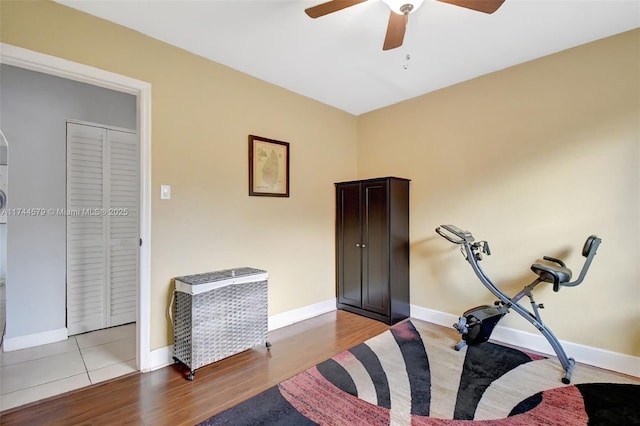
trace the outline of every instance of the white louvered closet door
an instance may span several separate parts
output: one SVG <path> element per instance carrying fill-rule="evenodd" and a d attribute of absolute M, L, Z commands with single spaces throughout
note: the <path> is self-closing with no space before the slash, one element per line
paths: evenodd
<path fill-rule="evenodd" d="M 138 229 L 139 191 L 139 152 L 137 135 L 133 133 L 74 123 L 67 123 L 67 325 L 69 336 L 80 333 L 136 321 L 139 235 Z"/>
<path fill-rule="evenodd" d="M 108 179 L 107 183 L 109 208 L 107 218 L 108 250 L 107 254 L 108 294 L 108 327 L 136 321 L 139 244 L 139 150 L 137 134 L 108 130 L 107 137 Z"/>
<path fill-rule="evenodd" d="M 107 278 L 105 273 L 106 263 L 106 218 L 101 215 L 90 216 L 90 212 L 98 211 L 104 208 L 104 165 L 106 154 L 106 135 L 104 129 L 68 123 L 67 128 L 67 284 L 67 323 L 68 333 L 72 335 L 105 327 L 105 298 Z"/>

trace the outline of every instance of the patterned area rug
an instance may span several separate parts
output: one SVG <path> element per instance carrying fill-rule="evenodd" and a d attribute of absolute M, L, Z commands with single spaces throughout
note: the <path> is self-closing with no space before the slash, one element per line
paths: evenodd
<path fill-rule="evenodd" d="M 556 359 L 549 359 L 491 343 L 469 347 L 459 352 L 454 351 L 452 336 L 436 326 L 417 321 L 408 321 L 397 325 L 388 331 L 332 358 L 240 404 L 205 421 L 201 425 L 445 425 L 640 425 L 640 382 L 632 378 L 581 365 L 576 366 L 571 385 L 561 384 L 562 369 Z"/>

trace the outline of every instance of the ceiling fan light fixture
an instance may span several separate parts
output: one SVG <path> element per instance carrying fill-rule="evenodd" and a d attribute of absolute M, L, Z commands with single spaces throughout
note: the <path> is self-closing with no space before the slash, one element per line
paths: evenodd
<path fill-rule="evenodd" d="M 418 9 L 422 4 L 424 0 L 381 0 L 386 3 L 393 12 L 400 15 L 408 14 Z"/>

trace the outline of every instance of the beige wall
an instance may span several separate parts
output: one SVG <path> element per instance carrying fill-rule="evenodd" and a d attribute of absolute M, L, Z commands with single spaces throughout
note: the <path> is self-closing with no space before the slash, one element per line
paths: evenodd
<path fill-rule="evenodd" d="M 356 174 L 356 117 L 274 86 L 121 27 L 50 2 L 3 2 L 0 22 L 2 42 L 86 64 L 152 83 L 152 149 L 151 348 L 169 345 L 172 339 L 166 314 L 171 290 L 171 277 L 239 266 L 263 268 L 270 273 L 269 311 L 271 315 L 334 298 L 334 182 L 354 178 Z M 291 198 L 248 197 L 248 134 L 253 134 L 289 142 L 291 146 Z M 172 185 L 172 200 L 159 200 L 160 184 Z"/>
<path fill-rule="evenodd" d="M 583 260 L 578 251 L 588 234 L 597 233 L 604 239 L 584 286 L 553 293 L 550 288 L 541 288 L 538 299 L 546 303 L 545 319 L 561 339 L 637 356 L 640 352 L 639 179 L 639 31 L 623 34 L 461 84 L 357 118 L 110 23 L 49 2 L 1 2 L 1 41 L 148 81 L 153 85 L 152 210 L 152 349 L 167 346 L 171 341 L 166 312 L 173 276 L 243 265 L 265 268 L 270 274 L 270 316 L 334 297 L 334 211 L 333 182 L 360 177 L 395 175 L 411 179 L 412 304 L 457 315 L 466 308 L 493 301 L 455 249 L 434 234 L 434 227 L 447 222 L 471 229 L 477 237 L 490 240 L 494 254 L 482 263 L 487 272 L 512 293 L 533 277 L 528 266 L 541 255 L 564 256 L 577 275 Z M 286 199 L 247 197 L 247 134 L 254 134 L 291 142 L 291 197 Z M 505 325 L 534 331 L 527 323 L 510 314 Z M 172 184 L 172 201 L 159 200 L 159 185 Z"/>
<path fill-rule="evenodd" d="M 585 282 L 580 287 L 563 289 L 555 295 L 549 285 L 537 291 L 537 299 L 546 303 L 543 318 L 560 339 L 636 356 L 640 355 L 640 215 L 639 133 L 640 114 L 640 30 L 636 30 L 498 72 L 358 117 L 358 164 L 360 176 L 397 175 L 411 179 L 411 301 L 415 305 L 458 315 L 465 309 L 494 300 L 487 290 L 482 286 L 456 248 L 433 232 L 436 225 L 452 223 L 472 231 L 477 238 L 489 240 L 494 254 L 481 263 L 487 274 L 512 294 L 535 277 L 528 267 L 544 255 L 566 258 L 576 278 L 585 259 L 579 255 L 586 236 L 597 233 L 603 241 Z M 512 313 L 503 324 L 535 333 L 532 326 Z"/>

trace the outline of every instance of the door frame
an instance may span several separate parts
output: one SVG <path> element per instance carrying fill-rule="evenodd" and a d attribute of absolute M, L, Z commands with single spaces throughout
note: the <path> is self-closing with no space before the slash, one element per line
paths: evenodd
<path fill-rule="evenodd" d="M 151 84 L 141 80 L 49 55 L 0 42 L 0 63 L 30 70 L 121 92 L 131 94 L 137 97 L 137 120 L 140 143 L 140 236 L 142 240 L 139 263 L 140 270 L 138 290 L 138 303 L 136 329 L 136 361 L 137 369 L 144 372 L 153 369 L 152 355 L 150 344 L 150 298 L 151 280 L 150 269 L 151 249 L 150 245 L 151 235 Z"/>

